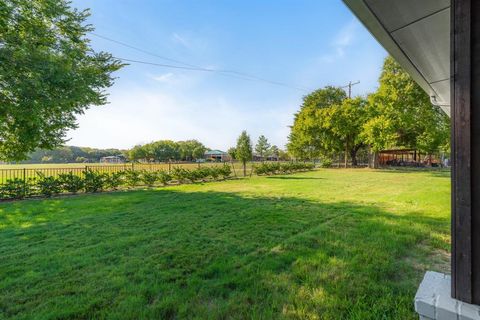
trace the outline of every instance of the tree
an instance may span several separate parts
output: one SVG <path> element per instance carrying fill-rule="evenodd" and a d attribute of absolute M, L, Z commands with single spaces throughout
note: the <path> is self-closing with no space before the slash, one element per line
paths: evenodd
<path fill-rule="evenodd" d="M 319 89 L 305 96 L 299 112 L 295 114 L 293 123 L 289 137 L 289 141 L 287 145 L 288 150 L 295 158 L 304 160 L 308 159 L 312 159 L 333 151 L 342 150 L 343 144 L 337 137 L 326 133 L 332 133 L 324 128 L 325 119 L 329 118 L 329 108 L 334 105 L 339 105 L 347 98 L 344 89 L 328 86 L 322 89 Z"/>
<path fill-rule="evenodd" d="M 237 159 L 241 161 L 243 166 L 243 171 L 245 177 L 246 175 L 246 165 L 248 160 L 249 162 L 252 158 L 252 146 L 250 137 L 247 133 L 246 131 L 243 131 L 237 140 L 236 150 L 235 154 Z"/>
<path fill-rule="evenodd" d="M 268 141 L 268 140 L 264 135 L 260 135 L 258 139 L 258 141 L 255 147 L 255 150 L 256 152 L 262 159 L 268 155 L 268 152 L 271 146 Z"/>
<path fill-rule="evenodd" d="M 180 153 L 178 144 L 176 142 L 169 140 L 159 140 L 161 141 L 156 141 L 148 145 L 152 150 L 153 155 L 153 159 L 157 161 L 162 162 L 173 160 L 180 160 Z"/>
<path fill-rule="evenodd" d="M 132 161 L 146 160 L 147 157 L 144 146 L 140 145 L 137 145 L 128 151 L 128 158 Z"/>
<path fill-rule="evenodd" d="M 276 158 L 278 161 L 280 150 L 276 145 L 272 145 L 269 150 L 268 153 L 272 156 Z"/>
<path fill-rule="evenodd" d="M 279 149 L 278 155 L 278 159 L 281 160 L 285 161 L 290 160 L 292 159 L 291 155 L 286 151 L 281 149 Z"/>
<path fill-rule="evenodd" d="M 0 76 L 0 160 L 24 160 L 28 154 L 37 148 L 50 149 L 63 144 L 67 130 L 77 128 L 76 115 L 82 114 L 90 105 L 102 105 L 107 103 L 105 89 L 113 84 L 112 73 L 123 66 L 120 62 L 107 53 L 94 51 L 85 35 L 94 29 L 85 22 L 90 13 L 86 10 L 80 11 L 72 8 L 69 1 L 63 0 L 0 0 Z"/>
<path fill-rule="evenodd" d="M 429 97 L 400 66 L 392 57 L 386 57 L 379 81 L 380 85 L 378 89 L 369 99 L 370 103 L 369 120 L 364 125 L 364 131 L 362 135 L 365 141 L 374 153 L 374 160 L 377 152 L 385 148 L 396 147 L 415 149 L 427 153 L 432 153 L 441 149 L 448 150 L 450 130 L 448 116 L 438 107 L 431 104 Z M 372 164 L 376 167 L 376 160 Z"/>
<path fill-rule="evenodd" d="M 327 116 L 323 118 L 324 122 L 323 126 L 325 129 L 324 136 L 331 136 L 331 139 L 337 139 L 344 146 L 345 154 L 345 167 L 347 167 L 347 156 L 350 155 L 352 166 L 357 166 L 357 160 L 356 156 L 359 149 L 365 146 L 364 142 L 361 135 L 363 129 L 363 125 L 367 119 L 368 115 L 366 110 L 367 100 L 360 97 L 352 99 L 344 99 L 341 104 L 332 106 L 328 109 Z"/>
<path fill-rule="evenodd" d="M 196 140 L 188 140 L 186 141 L 181 141 L 177 142 L 180 155 L 180 159 L 186 161 L 191 161 L 196 159 L 203 158 L 204 155 L 207 149 L 202 143 Z"/>
<path fill-rule="evenodd" d="M 316 91 L 306 97 L 299 113 L 296 114 L 289 139 L 288 150 L 298 158 L 303 159 L 313 159 L 317 157 L 330 155 L 335 152 L 345 151 L 345 165 L 347 165 L 347 157 L 349 154 L 352 160 L 352 165 L 356 166 L 357 162 L 356 155 L 360 148 L 364 146 L 360 136 L 362 130 L 362 126 L 367 114 L 366 109 L 367 102 L 364 98 L 347 99 L 344 91 L 337 88 L 327 87 Z"/>
<path fill-rule="evenodd" d="M 230 147 L 232 148 L 229 148 L 227 152 L 230 156 L 231 158 L 236 160 L 237 159 L 236 156 L 236 148 L 234 147 Z"/>

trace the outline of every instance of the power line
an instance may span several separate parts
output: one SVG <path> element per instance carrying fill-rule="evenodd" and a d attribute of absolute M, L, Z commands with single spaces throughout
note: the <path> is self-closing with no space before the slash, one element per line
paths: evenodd
<path fill-rule="evenodd" d="M 88 32 L 91 34 L 102 39 L 115 43 L 158 58 L 184 65 L 182 66 L 163 64 L 139 60 L 136 60 L 124 58 L 117 58 L 117 59 L 128 62 L 151 65 L 170 68 L 181 69 L 195 71 L 199 71 L 219 73 L 228 76 L 234 76 L 234 78 L 246 80 L 253 80 L 290 88 L 302 91 L 311 91 L 313 89 L 267 79 L 246 73 L 234 70 L 227 70 L 206 68 L 161 55 L 143 49 L 108 37 L 91 32 Z"/>
<path fill-rule="evenodd" d="M 341 87 L 342 88 L 347 88 L 348 86 L 348 97 L 350 100 L 352 91 L 352 86 L 356 85 L 360 83 L 360 81 L 357 81 L 352 83 L 352 81 L 350 81 L 348 85 Z"/>

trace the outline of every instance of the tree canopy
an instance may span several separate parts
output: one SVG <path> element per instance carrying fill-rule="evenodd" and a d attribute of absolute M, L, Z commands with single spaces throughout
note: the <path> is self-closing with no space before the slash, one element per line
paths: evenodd
<path fill-rule="evenodd" d="M 237 144 L 235 149 L 235 153 L 236 159 L 242 162 L 243 166 L 243 171 L 245 177 L 246 175 L 246 163 L 252 159 L 253 152 L 252 151 L 252 146 L 250 137 L 246 131 L 244 130 L 238 138 L 237 140 Z"/>
<path fill-rule="evenodd" d="M 263 157 L 261 158 L 268 156 L 271 146 L 267 139 L 264 135 L 260 135 L 258 139 L 257 143 L 255 147 L 255 152 L 256 152 L 258 156 Z"/>
<path fill-rule="evenodd" d="M 63 0 L 0 0 L 0 160 L 21 160 L 37 148 L 51 149 L 62 144 L 69 129 L 76 128 L 76 116 L 83 113 L 90 105 L 102 105 L 107 103 L 105 89 L 113 84 L 112 73 L 123 65 L 110 54 L 103 52 L 95 52 L 90 45 L 89 40 L 85 37 L 88 32 L 93 31 L 93 27 L 85 22 L 90 13 L 86 10 L 82 11 L 72 8 L 69 1 Z"/>
<path fill-rule="evenodd" d="M 379 81 L 379 87 L 377 91 L 366 98 L 360 97 L 349 99 L 341 88 L 326 87 L 315 91 L 304 97 L 300 110 L 295 116 L 289 137 L 288 150 L 294 157 L 301 159 L 312 159 L 330 155 L 336 152 L 346 151 L 350 156 L 353 165 L 357 165 L 356 154 L 362 147 L 369 147 L 374 153 L 386 148 L 409 148 L 432 154 L 438 150 L 447 151 L 449 143 L 449 118 L 440 108 L 431 104 L 428 96 L 398 64 L 392 57 L 386 57 Z"/>
<path fill-rule="evenodd" d="M 161 140 L 142 145 L 138 145 L 129 150 L 128 155 L 129 159 L 135 161 L 158 162 L 164 162 L 172 160 L 181 161 L 192 161 L 203 157 L 207 149 L 201 142 L 194 140 L 181 141 L 177 142 L 169 140 Z"/>

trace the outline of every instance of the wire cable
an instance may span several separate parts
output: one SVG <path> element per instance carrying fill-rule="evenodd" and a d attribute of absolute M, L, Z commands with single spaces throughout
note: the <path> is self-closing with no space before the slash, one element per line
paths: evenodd
<path fill-rule="evenodd" d="M 218 73 L 228 76 L 234 76 L 234 78 L 246 80 L 252 80 L 285 87 L 307 92 L 311 91 L 314 89 L 289 84 L 287 83 L 271 80 L 235 70 L 227 70 L 206 68 L 171 58 L 128 44 L 93 32 L 88 32 L 97 37 L 135 50 L 161 59 L 184 65 L 183 66 L 164 64 L 139 60 L 115 57 L 118 59 L 127 62 L 143 64 L 171 68 L 195 71 L 200 71 Z"/>

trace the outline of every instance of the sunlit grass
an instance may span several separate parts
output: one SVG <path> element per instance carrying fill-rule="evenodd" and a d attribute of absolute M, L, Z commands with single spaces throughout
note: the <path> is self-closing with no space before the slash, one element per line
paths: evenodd
<path fill-rule="evenodd" d="M 54 318 L 181 319 L 185 318 L 232 319 L 272 319 L 285 318 L 318 319 L 415 319 L 412 301 L 418 284 L 426 269 L 448 271 L 449 229 L 449 172 L 342 170 L 331 169 L 293 175 L 265 177 L 214 183 L 188 185 L 149 190 L 87 195 L 47 200 L 34 200 L 0 204 L 0 318 L 37 319 Z"/>

